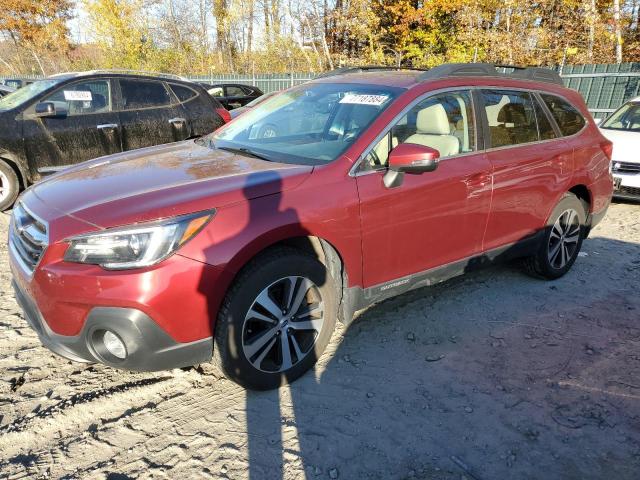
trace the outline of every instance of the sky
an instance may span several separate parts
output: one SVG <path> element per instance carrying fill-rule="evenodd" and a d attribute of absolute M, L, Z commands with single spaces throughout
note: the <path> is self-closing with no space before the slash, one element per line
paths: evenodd
<path fill-rule="evenodd" d="M 85 43 L 89 38 L 89 33 L 85 27 L 88 22 L 88 16 L 82 7 L 81 1 L 75 1 L 74 16 L 68 23 L 69 28 L 72 38 L 75 43 Z"/>

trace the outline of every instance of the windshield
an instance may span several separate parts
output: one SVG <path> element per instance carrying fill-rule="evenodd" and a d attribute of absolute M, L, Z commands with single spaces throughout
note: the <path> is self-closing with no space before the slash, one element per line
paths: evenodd
<path fill-rule="evenodd" d="M 32 99 L 41 93 L 57 84 L 62 80 L 59 79 L 53 79 L 49 80 L 43 80 L 32 83 L 0 99 L 0 111 L 4 111 L 13 109 Z"/>
<path fill-rule="evenodd" d="M 264 94 L 256 98 L 244 106 L 251 108 L 267 100 L 277 94 L 279 92 L 273 92 L 265 94 Z"/>
<path fill-rule="evenodd" d="M 640 131 L 640 102 L 629 102 L 613 113 L 611 117 L 604 122 L 602 128 L 606 129 L 632 131 Z"/>
<path fill-rule="evenodd" d="M 268 160 L 298 164 L 319 165 L 331 162 L 344 152 L 393 100 L 402 90 L 398 88 L 350 84 L 319 84 L 304 85 L 268 99 L 258 105 L 209 137 L 215 147 L 244 151 Z"/>

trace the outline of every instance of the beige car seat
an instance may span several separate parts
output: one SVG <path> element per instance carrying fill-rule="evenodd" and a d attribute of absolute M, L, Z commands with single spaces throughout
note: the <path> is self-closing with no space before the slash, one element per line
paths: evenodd
<path fill-rule="evenodd" d="M 408 137 L 404 143 L 412 143 L 427 146 L 435 149 L 439 151 L 441 157 L 446 157 L 460 153 L 460 142 L 457 137 L 451 134 L 451 127 L 448 117 L 444 108 L 441 104 L 435 104 L 424 109 L 418 112 L 416 120 L 416 133 Z"/>

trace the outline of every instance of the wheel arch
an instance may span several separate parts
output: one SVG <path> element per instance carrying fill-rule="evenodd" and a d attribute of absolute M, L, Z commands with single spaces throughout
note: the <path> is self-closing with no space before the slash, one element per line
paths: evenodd
<path fill-rule="evenodd" d="M 588 218 L 590 218 L 592 202 L 592 193 L 586 185 L 582 183 L 575 183 L 565 190 L 562 190 L 556 197 L 553 202 L 549 207 L 546 213 L 546 220 L 547 222 L 555 208 L 565 195 L 569 193 L 573 194 L 581 201 L 585 208 L 585 212 Z"/>
<path fill-rule="evenodd" d="M 17 158 L 9 152 L 5 151 L 0 151 L 0 160 L 4 162 L 12 168 L 16 174 L 18 178 L 20 184 L 20 188 L 23 189 L 27 187 L 28 183 L 28 172 L 26 166 Z"/>
<path fill-rule="evenodd" d="M 325 266 L 335 281 L 340 306 L 348 289 L 348 278 L 347 266 L 342 256 L 335 245 L 325 238 L 305 232 L 288 233 L 290 234 L 276 237 L 271 236 L 267 242 L 265 238 L 260 238 L 237 253 L 227 265 L 229 273 L 229 281 L 225 288 L 225 296 L 245 267 L 253 261 L 269 251 L 279 247 L 287 247 L 299 250 L 313 256 Z M 256 242 L 260 242 L 260 248 L 255 248 Z M 341 306 L 340 321 L 343 318 Z"/>
<path fill-rule="evenodd" d="M 587 186 L 583 184 L 577 184 L 570 188 L 569 188 L 568 192 L 573 193 L 585 206 L 587 215 L 591 214 L 592 203 L 593 205 L 592 198 L 593 200 L 592 194 Z"/>

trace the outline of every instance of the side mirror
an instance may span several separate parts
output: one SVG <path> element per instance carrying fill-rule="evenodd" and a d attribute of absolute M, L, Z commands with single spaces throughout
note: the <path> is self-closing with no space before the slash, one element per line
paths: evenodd
<path fill-rule="evenodd" d="M 390 152 L 388 162 L 389 166 L 389 170 L 384 178 L 385 187 L 392 188 L 401 185 L 404 173 L 413 174 L 420 174 L 436 170 L 440 154 L 438 150 L 422 145 L 407 143 L 403 143 L 396 147 Z"/>
<path fill-rule="evenodd" d="M 41 102 L 35 105 L 35 116 L 41 118 L 65 118 L 68 114 L 68 108 L 66 102 Z"/>
<path fill-rule="evenodd" d="M 437 167 L 440 154 L 438 150 L 422 145 L 407 143 L 403 143 L 394 148 L 390 153 L 389 158 L 389 168 L 394 171 L 406 173 L 417 174 L 434 171 Z"/>

